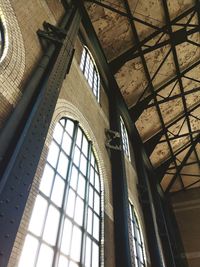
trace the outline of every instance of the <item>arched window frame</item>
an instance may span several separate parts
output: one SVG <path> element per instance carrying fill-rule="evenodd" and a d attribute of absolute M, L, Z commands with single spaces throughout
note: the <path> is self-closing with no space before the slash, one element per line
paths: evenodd
<path fill-rule="evenodd" d="M 80 64 L 80 68 L 82 71 L 94 95 L 95 96 L 98 103 L 100 102 L 100 76 L 94 59 L 91 53 L 88 48 L 84 45 L 83 47 Z"/>
<path fill-rule="evenodd" d="M 101 236 L 101 228 L 102 222 L 101 213 L 102 215 L 101 206 L 101 186 L 98 165 L 92 148 L 92 144 L 88 139 L 78 123 L 71 120 L 63 118 L 56 125 L 46 162 L 45 169 L 49 165 L 55 171 L 51 189 L 51 197 L 47 198 L 45 191 L 46 183 L 44 188 L 45 168 L 42 178 L 40 185 L 38 197 L 44 197 L 48 203 L 48 207 L 43 224 L 45 224 L 48 216 L 47 213 L 52 205 L 58 210 L 61 210 L 60 217 L 58 233 L 59 233 L 54 244 L 44 238 L 45 228 L 44 228 L 40 237 L 38 238 L 31 228 L 38 218 L 38 214 L 33 220 L 34 214 L 34 208 L 33 211 L 28 229 L 28 235 L 36 239 L 39 243 L 39 250 L 44 245 L 48 245 L 51 249 L 53 246 L 54 253 L 52 266 L 78 267 L 79 264 L 90 267 L 91 266 L 88 262 L 89 257 L 87 256 L 89 245 L 91 243 L 90 259 L 94 261 L 92 266 L 96 267 L 103 266 L 100 262 L 101 246 L 100 248 Z M 63 219 L 61 217 L 63 216 L 69 220 L 69 216 L 67 212 L 68 206 L 67 201 L 70 193 L 74 192 L 76 195 L 76 204 L 78 198 L 83 200 L 84 204 L 83 217 L 83 223 L 81 227 L 79 224 L 77 214 L 81 213 L 80 206 L 77 213 L 75 202 L 74 204 L 72 228 L 77 228 L 82 229 L 80 262 L 68 255 L 69 261 L 67 265 L 64 265 L 64 257 L 62 257 L 63 265 L 59 265 L 58 257 L 56 254 L 60 253 L 62 246 L 62 240 L 61 236 L 65 228 Z M 61 205 L 52 200 L 56 176 L 60 176 L 64 181 L 64 172 L 62 176 L 63 170 L 59 169 L 61 165 L 59 162 L 60 158 L 64 151 L 65 155 L 68 159 L 68 167 L 65 174 L 66 178 L 65 187 L 65 192 L 63 198 L 63 204 Z M 73 169 L 76 169 L 78 174 L 76 184 L 76 190 L 72 187 L 71 180 Z M 56 145 L 60 148 L 57 157 L 57 163 L 52 161 L 55 153 L 51 153 L 52 147 Z M 69 128 L 69 132 L 64 131 L 60 135 L 58 129 L 66 126 L 69 121 L 75 126 Z M 64 139 L 69 145 L 71 137 L 71 148 L 68 147 L 66 151 L 62 147 L 61 142 L 63 145 Z M 83 182 L 85 176 L 86 183 L 85 190 L 83 190 L 83 184 L 79 185 L 80 176 Z M 28 257 L 23 253 L 19 265 L 24 267 L 23 259 Z M 37 258 L 34 267 L 43 265 L 36 265 L 40 255 L 37 250 Z M 76 242 L 74 249 L 74 254 L 78 250 L 78 246 Z M 81 190 L 85 192 L 85 199 L 80 195 Z M 91 216 L 93 224 L 91 225 L 88 220 L 89 216 Z M 71 246 L 73 246 L 73 234 L 71 234 Z M 33 255 L 33 248 L 31 247 L 29 256 Z M 82 160 L 86 161 L 87 156 L 87 164 L 86 162 L 83 168 Z M 77 152 L 79 155 L 79 159 L 77 159 Z M 62 158 L 62 167 L 64 163 Z M 69 232 L 69 228 L 67 227 L 67 232 Z M 48 260 L 50 257 L 50 251 L 49 253 Z M 68 136 L 68 140 L 64 137 Z M 91 197 L 93 194 L 93 202 Z M 95 258 L 91 256 L 95 254 Z M 98 265 L 96 259 L 98 258 Z M 25 243 L 26 246 L 27 237 Z"/>
<path fill-rule="evenodd" d="M 127 130 L 123 119 L 120 115 L 120 122 L 121 132 L 122 144 L 124 153 L 127 157 L 129 160 L 130 161 L 131 161 L 130 150 L 129 144 L 129 140 Z"/>
<path fill-rule="evenodd" d="M 146 267 L 146 254 L 144 244 L 144 240 L 138 217 L 134 208 L 134 207 L 130 201 L 129 202 L 129 209 L 131 224 L 131 238 L 133 246 L 134 258 L 135 267 Z"/>

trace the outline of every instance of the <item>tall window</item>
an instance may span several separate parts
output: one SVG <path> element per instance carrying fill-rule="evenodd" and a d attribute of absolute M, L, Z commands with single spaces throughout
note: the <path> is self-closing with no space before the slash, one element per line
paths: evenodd
<path fill-rule="evenodd" d="M 92 56 L 88 49 L 84 46 L 83 49 L 80 65 L 80 67 L 84 75 L 88 82 L 88 83 L 92 90 L 98 102 L 99 102 L 100 88 L 100 79 L 98 71 L 96 65 Z"/>
<path fill-rule="evenodd" d="M 77 123 L 69 119 L 62 118 L 57 124 L 54 131 L 53 138 L 49 151 L 40 186 L 29 224 L 28 231 L 18 267 L 78 267 L 82 266 L 89 267 L 99 267 L 100 233 L 100 181 L 98 168 L 92 148 L 91 144 Z"/>
<path fill-rule="evenodd" d="M 136 214 L 134 210 L 134 207 L 129 203 L 130 216 L 131 220 L 131 229 L 133 245 L 134 253 L 135 266 L 138 267 L 142 267 L 146 266 L 145 263 L 145 258 L 144 245 L 142 233 L 140 228 Z"/>
<path fill-rule="evenodd" d="M 0 58 L 3 52 L 3 28 L 2 23 L 0 18 Z"/>
<path fill-rule="evenodd" d="M 129 160 L 131 160 L 130 154 L 129 143 L 128 136 L 127 132 L 126 127 L 123 120 L 121 116 L 120 117 L 121 132 L 122 138 L 122 142 L 124 154 L 128 157 Z"/>

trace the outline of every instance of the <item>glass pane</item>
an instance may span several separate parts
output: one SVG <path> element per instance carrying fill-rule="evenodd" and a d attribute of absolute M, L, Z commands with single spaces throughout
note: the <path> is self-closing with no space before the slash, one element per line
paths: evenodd
<path fill-rule="evenodd" d="M 68 267 L 68 259 L 61 255 L 60 254 L 58 265 L 58 267 Z"/>
<path fill-rule="evenodd" d="M 58 165 L 58 166 L 57 170 L 63 178 L 67 178 L 66 177 L 68 166 L 68 159 L 62 151 L 60 154 Z"/>
<path fill-rule="evenodd" d="M 56 167 L 58 156 L 59 152 L 59 148 L 53 140 L 52 143 L 51 143 L 48 155 L 47 160 L 53 167 Z"/>
<path fill-rule="evenodd" d="M 85 182 L 86 182 L 84 177 L 80 174 L 79 173 L 78 187 L 77 192 L 83 199 L 85 196 Z"/>
<path fill-rule="evenodd" d="M 45 167 L 41 181 L 39 189 L 47 196 L 50 196 L 54 174 L 54 170 L 51 168 L 49 164 L 46 164 Z"/>
<path fill-rule="evenodd" d="M 92 267 L 98 267 L 99 265 L 99 248 L 95 242 L 93 242 L 92 253 Z"/>
<path fill-rule="evenodd" d="M 94 169 L 92 166 L 90 169 L 90 182 L 93 186 L 94 184 Z"/>
<path fill-rule="evenodd" d="M 69 265 L 69 267 L 79 267 L 77 264 L 71 261 Z"/>
<path fill-rule="evenodd" d="M 30 231 L 35 234 L 35 235 L 40 236 L 42 229 L 42 228 L 44 224 L 45 216 L 47 211 L 47 207 L 48 203 L 47 202 L 44 198 L 39 195 L 38 195 L 36 199 L 36 200 L 31 217 L 31 219 L 29 225 L 29 231 Z"/>
<path fill-rule="evenodd" d="M 67 155 L 70 155 L 71 146 L 72 140 L 70 136 L 65 132 L 63 138 L 62 144 L 62 148 Z"/>
<path fill-rule="evenodd" d="M 28 234 L 26 237 L 24 245 L 20 259 L 18 267 L 24 267 L 29 266 L 27 267 L 32 267 L 34 266 L 34 262 L 36 255 L 38 246 L 38 242 L 39 243 L 37 239 Z"/>
<path fill-rule="evenodd" d="M 74 156 L 74 160 L 73 161 L 76 166 L 79 166 L 80 152 L 80 151 L 76 146 Z"/>
<path fill-rule="evenodd" d="M 78 131 L 77 136 L 76 145 L 80 147 L 79 148 L 81 147 L 82 136 L 82 132 L 79 128 Z"/>
<path fill-rule="evenodd" d="M 69 191 L 67 203 L 66 214 L 71 217 L 73 217 L 74 212 L 75 198 L 75 194 L 71 188 Z"/>
<path fill-rule="evenodd" d="M 62 253 L 66 254 L 64 255 L 69 255 L 70 245 L 72 230 L 72 222 L 66 218 L 65 221 L 64 225 L 64 229 L 62 235 L 61 249 Z"/>
<path fill-rule="evenodd" d="M 46 221 L 45 228 L 43 236 L 43 239 L 48 243 L 52 245 L 55 245 L 57 234 L 58 227 L 60 215 L 59 211 L 51 205 L 50 205 Z"/>
<path fill-rule="evenodd" d="M 68 119 L 67 122 L 66 127 L 66 131 L 70 134 L 68 135 L 73 136 L 74 125 L 74 121 L 73 123 L 72 121 Z"/>
<path fill-rule="evenodd" d="M 81 239 L 82 235 L 81 231 L 78 227 L 74 226 L 73 228 L 73 232 L 72 241 L 71 251 L 70 255 L 73 260 L 78 261 L 80 260 L 81 242 Z"/>
<path fill-rule="evenodd" d="M 92 166 L 94 166 L 95 160 L 93 152 L 91 155 L 91 162 Z"/>
<path fill-rule="evenodd" d="M 81 172 L 85 175 L 86 175 L 87 167 L 87 161 L 84 155 L 83 154 L 81 155 L 80 168 Z"/>
<path fill-rule="evenodd" d="M 99 193 L 100 191 L 100 180 L 99 176 L 95 171 L 95 188 Z"/>
<path fill-rule="evenodd" d="M 55 129 L 54 130 L 53 137 L 57 142 L 58 143 L 60 144 L 62 139 L 63 130 L 64 130 L 62 126 L 61 127 L 60 123 L 57 123 Z"/>
<path fill-rule="evenodd" d="M 40 250 L 37 263 L 36 267 L 50 267 L 52 266 L 53 256 L 53 249 L 52 249 L 48 246 L 44 244 L 42 244 Z"/>
<path fill-rule="evenodd" d="M 92 187 L 90 185 L 89 187 L 89 204 L 92 208 L 93 206 L 93 194 L 94 192 Z"/>
<path fill-rule="evenodd" d="M 94 209 L 97 214 L 100 214 L 100 197 L 99 196 L 95 191 L 94 196 Z"/>
<path fill-rule="evenodd" d="M 94 213 L 93 222 L 93 235 L 96 240 L 99 240 L 99 219 Z"/>
<path fill-rule="evenodd" d="M 85 261 L 85 265 L 86 267 L 90 267 L 91 265 L 90 266 L 91 262 L 91 240 L 88 236 L 86 239 L 86 246 Z"/>
<path fill-rule="evenodd" d="M 61 207 L 62 203 L 64 190 L 65 184 L 65 183 L 62 178 L 58 175 L 56 175 L 54 184 L 53 189 L 52 196 L 51 194 L 51 199 L 57 206 Z"/>
<path fill-rule="evenodd" d="M 84 203 L 79 197 L 77 197 L 76 202 L 75 214 L 74 218 L 75 222 L 76 222 L 80 225 L 82 225 L 83 219 Z"/>
<path fill-rule="evenodd" d="M 88 142 L 85 136 L 83 136 L 83 142 L 82 147 L 82 151 L 87 157 L 88 151 Z"/>
<path fill-rule="evenodd" d="M 72 167 L 72 172 L 70 180 L 70 185 L 75 191 L 77 187 L 78 172 L 75 166 Z"/>
<path fill-rule="evenodd" d="M 90 208 L 88 210 L 87 225 L 87 229 L 88 233 L 92 234 L 92 212 Z"/>

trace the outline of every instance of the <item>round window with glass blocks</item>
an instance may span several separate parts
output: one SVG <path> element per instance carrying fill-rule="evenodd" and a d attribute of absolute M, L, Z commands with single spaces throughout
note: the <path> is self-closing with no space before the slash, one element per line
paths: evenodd
<path fill-rule="evenodd" d="M 18 267 L 78 267 L 82 266 L 89 267 L 100 267 L 99 253 L 100 249 L 101 195 L 99 171 L 91 143 L 77 123 L 69 119 L 62 118 L 56 125 L 53 135 L 53 139 L 50 146 L 43 174 L 29 224 L 28 229 Z"/>

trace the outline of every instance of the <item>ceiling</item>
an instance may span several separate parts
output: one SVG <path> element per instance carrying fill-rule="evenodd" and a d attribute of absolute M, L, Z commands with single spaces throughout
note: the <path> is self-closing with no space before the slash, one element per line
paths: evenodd
<path fill-rule="evenodd" d="M 157 178 L 166 192 L 174 192 L 200 186 L 200 84 L 200 1 L 184 0 L 106 0 L 96 1 L 85 1 L 85 5 L 95 30 L 105 53 L 107 60 L 129 109 L 133 121 L 136 125 L 152 164 L 156 171 Z"/>

